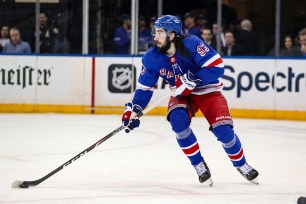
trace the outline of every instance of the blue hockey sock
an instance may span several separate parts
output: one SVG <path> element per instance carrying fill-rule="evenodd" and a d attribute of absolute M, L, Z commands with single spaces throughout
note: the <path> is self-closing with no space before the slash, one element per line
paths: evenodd
<path fill-rule="evenodd" d="M 169 118 L 173 130 L 176 134 L 177 141 L 182 150 L 188 158 L 190 161 L 192 165 L 196 165 L 203 161 L 205 161 L 204 160 L 201 154 L 197 140 L 194 134 L 190 128 L 189 126 L 190 124 L 190 119 L 188 114 L 186 110 L 181 108 L 177 108 L 172 111 Z"/>
<path fill-rule="evenodd" d="M 196 165 L 203 161 L 205 161 L 204 160 L 201 154 L 197 140 L 194 134 L 190 128 L 188 127 L 187 129 L 179 133 L 177 133 L 177 141 L 182 150 L 188 158 L 190 161 L 192 165 Z"/>
<path fill-rule="evenodd" d="M 238 137 L 234 132 L 230 125 L 223 125 L 217 127 L 213 129 L 213 132 L 217 138 L 222 144 L 223 147 L 228 156 L 235 167 L 240 167 L 246 163 L 246 160 L 243 151 L 242 145 Z"/>

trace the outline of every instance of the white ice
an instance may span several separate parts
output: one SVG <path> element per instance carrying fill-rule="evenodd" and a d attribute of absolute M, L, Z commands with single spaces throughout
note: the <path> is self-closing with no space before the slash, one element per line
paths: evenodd
<path fill-rule="evenodd" d="M 208 124 L 202 116 L 194 118 L 191 126 L 198 139 L 202 153 L 209 165 L 214 183 L 213 188 L 205 184 L 200 184 L 195 171 L 177 144 L 169 123 L 165 120 L 164 116 L 144 116 L 141 121 L 141 127 L 128 134 L 122 131 L 112 137 L 73 163 L 38 185 L 27 189 L 11 188 L 12 182 L 16 180 L 26 181 L 39 179 L 55 169 L 120 126 L 122 117 L 118 115 L 30 114 L 0 114 L 0 203 L 7 204 L 15 203 L 20 204 L 78 203 L 101 204 L 125 204 L 129 203 L 138 204 L 168 203 L 183 204 L 218 203 L 241 204 L 252 203 L 283 204 L 296 203 L 299 196 L 306 196 L 306 122 L 273 120 L 234 119 L 235 130 L 242 142 L 248 163 L 259 171 L 259 185 L 255 185 L 245 180 L 231 164 L 221 145 L 208 129 Z"/>

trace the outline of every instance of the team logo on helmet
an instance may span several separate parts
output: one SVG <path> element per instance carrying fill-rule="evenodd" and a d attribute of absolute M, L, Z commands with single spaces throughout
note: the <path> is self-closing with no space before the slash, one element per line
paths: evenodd
<path fill-rule="evenodd" d="M 180 23 L 180 20 L 177 18 L 176 19 L 175 17 L 174 22 L 178 24 Z"/>

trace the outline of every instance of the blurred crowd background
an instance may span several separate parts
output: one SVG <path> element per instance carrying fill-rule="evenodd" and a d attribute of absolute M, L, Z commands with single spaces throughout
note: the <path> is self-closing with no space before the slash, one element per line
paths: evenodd
<path fill-rule="evenodd" d="M 196 35 L 216 49 L 217 35 L 220 28 L 221 54 L 225 56 L 276 56 L 287 56 L 306 57 L 306 0 L 222 0 L 222 27 L 218 28 L 217 19 L 217 0 L 138 0 L 139 4 L 138 27 L 138 37 L 137 42 L 138 54 L 142 54 L 154 44 L 151 34 L 151 27 L 158 16 L 158 5 L 162 2 L 162 14 L 178 15 L 184 24 L 184 33 Z M 39 24 L 39 33 L 36 32 L 35 0 L 30 1 L 24 0 L 0 0 L 0 26 L 1 30 L 0 41 L 0 53 L 38 53 L 35 44 L 36 36 L 39 35 L 39 53 L 70 54 L 82 54 L 83 14 L 83 0 L 58 0 L 40 1 Z M 88 49 L 88 54 L 130 54 L 131 40 L 131 16 L 132 0 L 89 0 Z M 275 47 L 276 34 L 278 34 L 280 47 Z M 280 5 L 279 13 L 276 12 L 276 4 Z M 280 17 L 277 22 L 277 13 Z M 275 49 L 279 49 L 277 53 Z"/>

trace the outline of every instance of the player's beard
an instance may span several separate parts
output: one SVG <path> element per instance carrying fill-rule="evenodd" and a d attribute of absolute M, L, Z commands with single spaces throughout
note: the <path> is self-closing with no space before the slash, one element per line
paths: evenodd
<path fill-rule="evenodd" d="M 167 52 L 170 48 L 171 42 L 169 37 L 167 37 L 165 42 L 161 47 L 157 46 L 157 48 L 162 54 L 166 54 Z"/>

